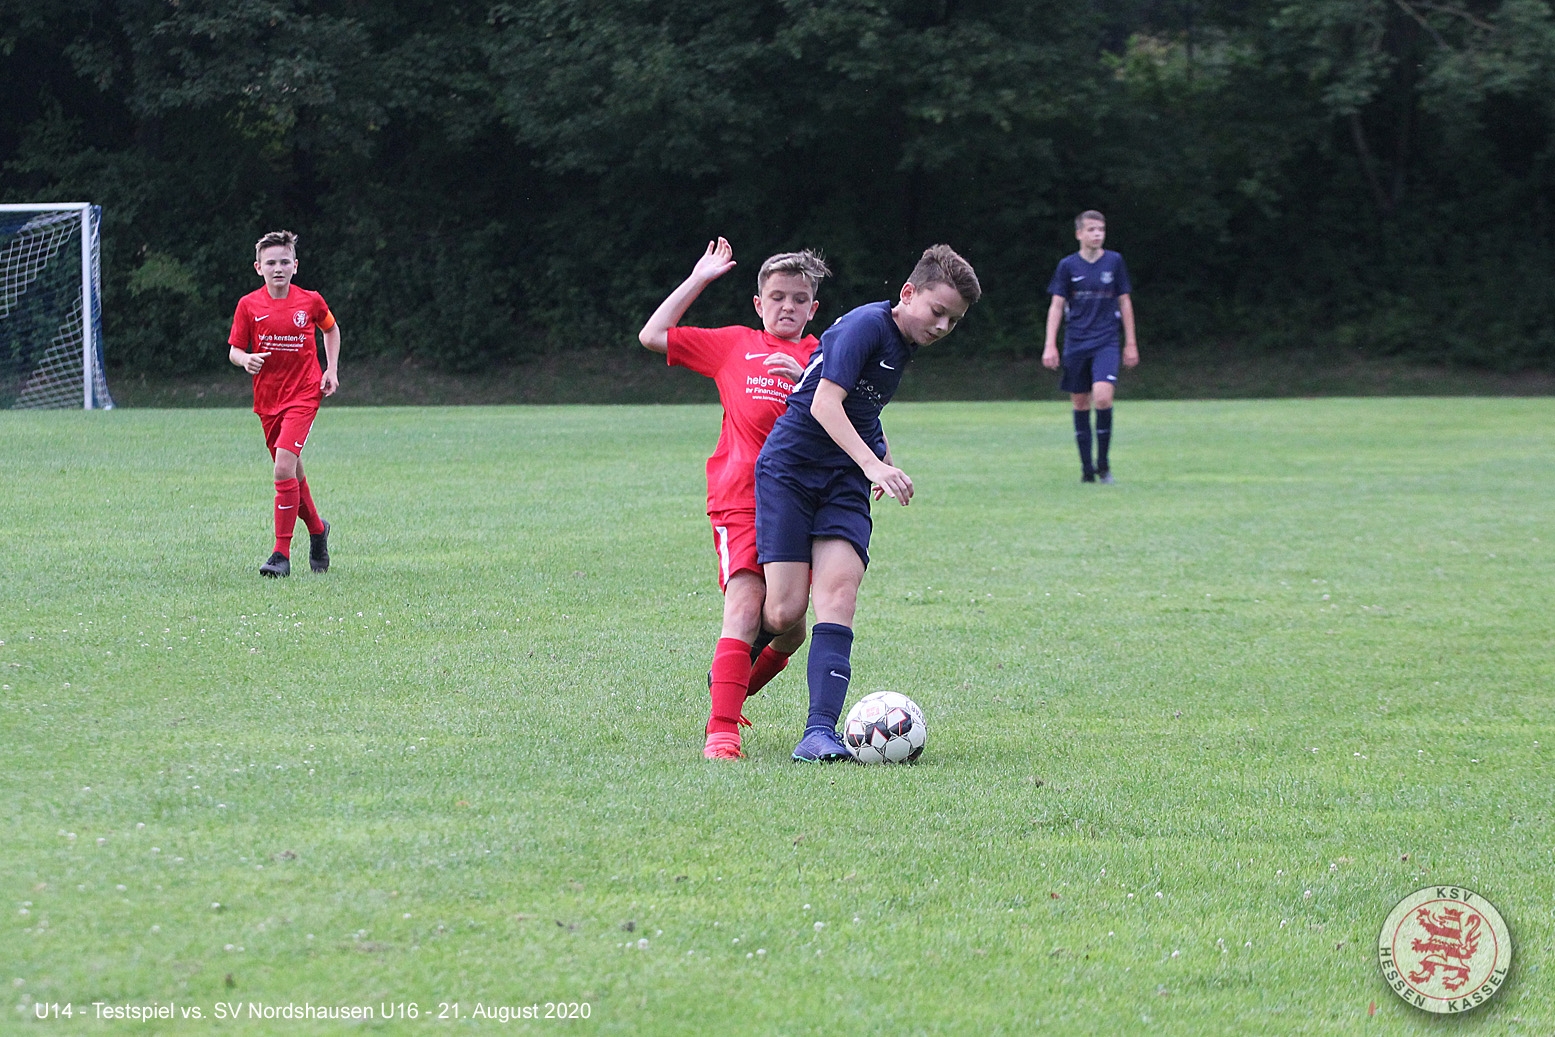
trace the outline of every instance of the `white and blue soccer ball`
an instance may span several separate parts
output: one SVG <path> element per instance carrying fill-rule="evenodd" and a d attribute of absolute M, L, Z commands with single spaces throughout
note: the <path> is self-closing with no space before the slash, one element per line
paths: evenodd
<path fill-rule="evenodd" d="M 844 724 L 843 740 L 850 753 L 859 762 L 869 764 L 914 762 L 922 754 L 926 741 L 926 727 L 922 711 L 916 703 L 905 695 L 891 691 L 879 691 L 866 696 L 858 701 L 850 711 Z"/>

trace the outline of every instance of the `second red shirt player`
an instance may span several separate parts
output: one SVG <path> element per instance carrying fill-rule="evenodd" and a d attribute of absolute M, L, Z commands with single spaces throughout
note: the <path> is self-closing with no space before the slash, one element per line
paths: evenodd
<path fill-rule="evenodd" d="M 665 354 L 670 365 L 682 366 L 714 379 L 724 411 L 720 441 L 707 463 L 707 512 L 712 524 L 720 587 L 725 596 L 722 629 L 710 671 L 711 711 L 705 730 L 704 756 L 712 760 L 742 757 L 739 729 L 744 701 L 781 671 L 804 638 L 803 620 L 775 637 L 762 634 L 760 621 L 766 586 L 756 556 L 754 466 L 760 450 L 818 341 L 803 331 L 817 310 L 816 287 L 830 272 L 821 257 L 809 251 L 772 255 L 760 267 L 754 304 L 763 328 L 734 326 L 712 329 L 679 327 L 679 321 L 704 288 L 736 266 L 729 243 L 721 238 L 709 244 L 688 278 L 659 305 L 638 336 L 645 348 Z M 770 641 L 753 660 L 753 647 L 760 638 Z"/>
<path fill-rule="evenodd" d="M 310 568 L 317 573 L 329 569 L 328 523 L 318 516 L 300 458 L 323 398 L 338 389 L 339 326 L 321 295 L 290 283 L 297 270 L 296 235 L 286 230 L 267 233 L 256 244 L 255 268 L 265 286 L 243 297 L 236 307 L 229 339 L 229 360 L 253 376 L 254 412 L 260 417 L 266 443 L 274 462 L 275 499 L 274 508 L 275 547 L 258 572 L 265 577 L 284 577 L 290 575 L 290 546 L 298 516 L 310 533 Z M 327 366 L 319 369 L 317 336 L 322 332 Z"/>

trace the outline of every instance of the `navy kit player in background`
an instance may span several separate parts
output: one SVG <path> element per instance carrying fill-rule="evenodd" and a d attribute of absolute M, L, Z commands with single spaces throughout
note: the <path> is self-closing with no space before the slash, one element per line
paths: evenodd
<path fill-rule="evenodd" d="M 1075 233 L 1081 249 L 1060 261 L 1047 289 L 1052 297 L 1047 317 L 1042 363 L 1052 370 L 1060 366 L 1057 336 L 1061 321 L 1065 327 L 1060 388 L 1072 396 L 1075 434 L 1082 467 L 1082 482 L 1113 483 L 1109 461 L 1114 392 L 1119 372 L 1119 326 L 1123 330 L 1122 367 L 1133 368 L 1139 361 L 1129 277 L 1121 254 L 1103 249 L 1106 227 L 1104 215 L 1090 209 L 1075 218 Z M 1096 462 L 1092 462 L 1090 412 L 1093 398 L 1096 411 Z"/>
<path fill-rule="evenodd" d="M 871 487 L 907 506 L 913 494 L 912 480 L 894 464 L 879 418 L 917 349 L 949 334 L 982 292 L 973 268 L 946 244 L 925 250 L 894 305 L 887 301 L 863 305 L 840 317 L 825 333 L 761 451 L 756 464 L 756 543 L 766 582 L 762 639 L 801 623 L 812 594 L 815 612 L 807 669 L 810 705 L 804 735 L 793 753 L 794 760 L 823 763 L 850 757 L 835 731 L 851 678 L 852 627 L 858 591 L 868 560 Z"/>

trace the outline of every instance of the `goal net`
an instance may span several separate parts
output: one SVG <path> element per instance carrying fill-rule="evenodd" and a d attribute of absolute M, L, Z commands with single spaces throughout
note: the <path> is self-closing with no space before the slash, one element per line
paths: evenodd
<path fill-rule="evenodd" d="M 102 209 L 89 203 L 0 204 L 0 406 L 16 408 L 113 408 L 102 367 L 99 228 Z"/>

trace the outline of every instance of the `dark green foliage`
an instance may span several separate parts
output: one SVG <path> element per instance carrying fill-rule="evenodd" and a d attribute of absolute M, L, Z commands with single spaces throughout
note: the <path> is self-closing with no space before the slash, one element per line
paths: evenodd
<path fill-rule="evenodd" d="M 1518 367 L 1555 365 L 1550 218 L 1555 31 L 1549 0 L 1469 0 L 1457 6 L 1398 0 L 1143 0 L 1114 4 L 1016 0 L 697 0 L 538 0 L 501 4 L 276 0 L 0 0 L 0 193 L 8 200 L 84 197 L 103 204 L 109 362 L 147 371 L 219 365 L 232 304 L 253 286 L 250 245 L 263 231 L 284 225 L 303 236 L 299 283 L 325 292 L 346 330 L 348 355 L 405 355 L 458 371 L 580 346 L 629 345 L 641 320 L 714 234 L 733 239 L 742 269 L 697 305 L 697 321 L 747 319 L 749 278 L 763 254 L 796 246 L 825 249 L 839 275 L 824 291 L 822 321 L 850 305 L 892 293 L 924 245 L 949 240 L 977 264 L 987 295 L 952 348 L 1028 352 L 1040 348 L 1047 274 L 1072 243 L 1068 220 L 1083 207 L 1102 208 L 1134 271 L 1146 350 L 1188 340 L 1266 349 L 1317 341 L 1418 358 Z"/>

